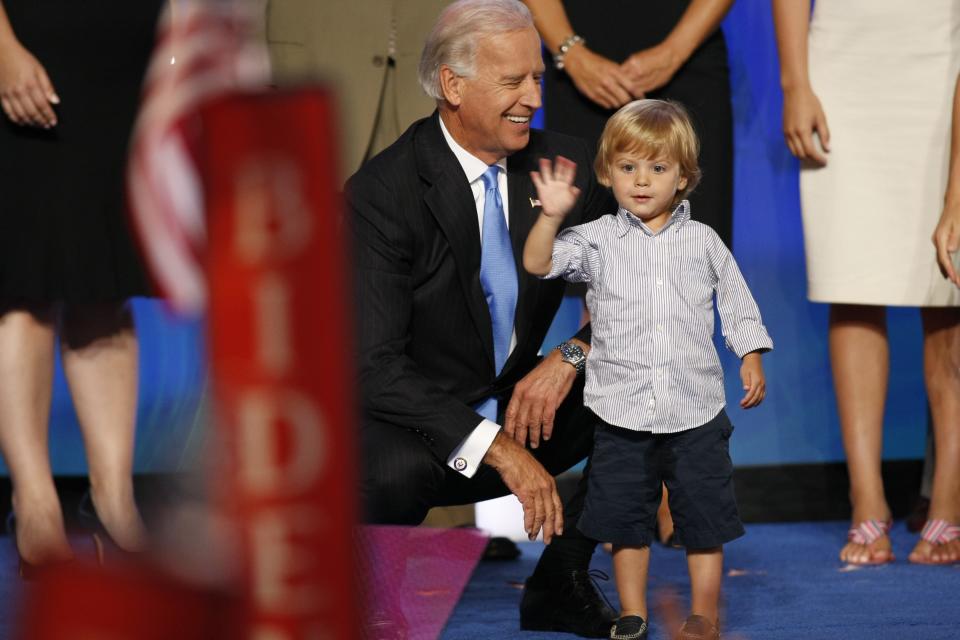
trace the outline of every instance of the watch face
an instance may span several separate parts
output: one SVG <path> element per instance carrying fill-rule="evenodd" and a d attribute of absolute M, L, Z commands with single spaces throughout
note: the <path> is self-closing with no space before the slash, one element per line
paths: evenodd
<path fill-rule="evenodd" d="M 585 355 L 581 347 L 577 345 L 568 343 L 565 343 L 560 346 L 560 350 L 562 355 L 562 359 L 567 362 L 576 366 L 580 364 L 585 359 Z"/>

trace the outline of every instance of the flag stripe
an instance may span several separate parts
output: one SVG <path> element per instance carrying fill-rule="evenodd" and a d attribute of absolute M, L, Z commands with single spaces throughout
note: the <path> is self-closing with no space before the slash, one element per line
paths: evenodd
<path fill-rule="evenodd" d="M 270 77 L 266 51 L 255 37 L 257 22 L 252 3 L 235 0 L 195 0 L 185 5 L 180 3 L 175 21 L 169 7 L 161 20 L 156 47 L 146 75 L 141 111 L 134 128 L 128 172 L 128 196 L 133 224 L 149 270 L 161 293 L 176 311 L 195 314 L 203 310 L 207 299 L 202 263 L 206 238 L 201 178 L 196 167 L 194 141 L 187 134 L 186 123 L 207 101 L 236 90 L 264 87 Z"/>

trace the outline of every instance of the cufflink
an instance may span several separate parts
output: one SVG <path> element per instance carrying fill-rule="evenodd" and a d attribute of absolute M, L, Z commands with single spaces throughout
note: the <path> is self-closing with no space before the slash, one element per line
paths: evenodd
<path fill-rule="evenodd" d="M 531 208 L 539 207 L 542 206 L 541 200 L 530 197 L 529 198 Z"/>
<path fill-rule="evenodd" d="M 458 471 L 464 471 L 467 467 L 467 462 L 465 458 L 461 457 L 457 457 L 454 461 L 454 468 Z"/>

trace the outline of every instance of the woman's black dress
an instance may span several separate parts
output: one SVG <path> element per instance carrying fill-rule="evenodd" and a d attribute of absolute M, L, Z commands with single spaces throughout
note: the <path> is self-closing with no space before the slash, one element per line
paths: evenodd
<path fill-rule="evenodd" d="M 690 197 L 693 218 L 711 226 L 730 247 L 732 232 L 733 160 L 733 130 L 727 51 L 722 31 L 719 29 L 708 37 L 667 85 L 650 93 L 645 97 L 672 100 L 682 103 L 690 113 L 701 142 L 700 164 L 703 174 L 702 181 Z M 591 50 L 620 64 L 632 54 L 661 43 L 678 22 L 689 4 L 689 0 L 650 2 L 634 0 L 565 0 L 563 4 L 574 31 L 584 39 Z M 545 116 L 547 129 L 582 137 L 595 149 L 606 121 L 613 112 L 598 106 L 580 93 L 565 72 L 556 70 L 548 63 L 545 78 Z"/>
<path fill-rule="evenodd" d="M 141 85 L 154 42 L 156 23 L 163 0 L 2 0 L 16 36 L 46 70 L 61 101 L 56 110 L 59 125 L 50 130 L 15 125 L 0 112 L 0 305 L 60 301 L 75 303 L 117 301 L 150 292 L 139 256 L 132 239 L 125 210 L 124 174 L 130 133 L 139 103 Z"/>

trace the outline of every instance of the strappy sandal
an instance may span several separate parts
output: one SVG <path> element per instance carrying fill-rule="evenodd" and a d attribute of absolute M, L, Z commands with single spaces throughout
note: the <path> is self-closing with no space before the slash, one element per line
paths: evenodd
<path fill-rule="evenodd" d="M 934 547 L 945 545 L 954 540 L 960 538 L 960 526 L 952 524 L 942 519 L 933 519 L 926 522 L 921 532 L 921 539 L 927 542 Z M 959 560 L 940 562 L 935 562 L 928 560 L 918 560 L 910 559 L 910 562 L 917 564 L 939 565 L 953 564 Z"/>
<path fill-rule="evenodd" d="M 887 535 L 892 525 L 892 520 L 882 521 L 874 519 L 869 519 L 861 522 L 857 525 L 848 530 L 848 541 L 861 545 L 866 546 Z M 888 554 L 888 558 L 883 560 L 875 561 L 869 561 L 865 563 L 848 563 L 853 564 L 877 565 L 891 562 L 895 559 L 891 550 Z M 871 551 L 871 558 L 876 554 Z"/>

